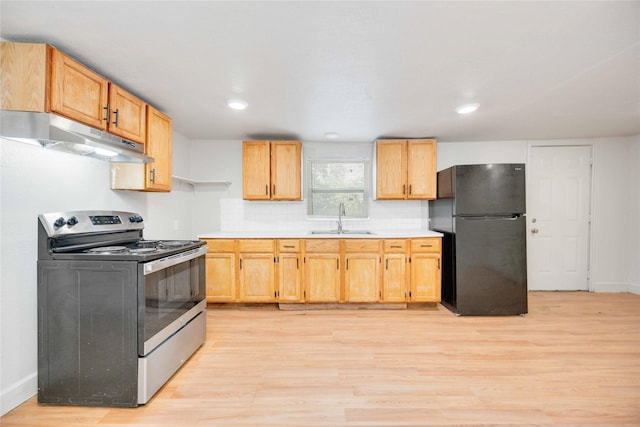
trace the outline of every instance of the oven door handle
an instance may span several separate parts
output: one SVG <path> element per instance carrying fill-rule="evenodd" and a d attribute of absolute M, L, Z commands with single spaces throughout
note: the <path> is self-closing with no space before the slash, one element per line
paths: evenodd
<path fill-rule="evenodd" d="M 198 248 L 184 252 L 144 264 L 144 275 L 148 275 L 161 270 L 193 259 L 205 255 L 208 251 L 208 246 L 203 246 Z"/>

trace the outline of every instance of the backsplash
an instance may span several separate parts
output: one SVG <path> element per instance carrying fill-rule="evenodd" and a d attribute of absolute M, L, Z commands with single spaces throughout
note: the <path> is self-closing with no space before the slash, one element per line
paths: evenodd
<path fill-rule="evenodd" d="M 305 201 L 281 202 L 266 202 L 247 201 L 236 198 L 220 199 L 220 230 L 225 231 L 259 231 L 272 230 L 276 231 L 299 230 L 303 231 L 336 229 L 337 212 L 335 219 L 307 219 Z M 369 210 L 369 219 L 359 220 L 343 219 L 345 229 L 365 229 L 394 230 L 427 228 L 428 208 L 428 202 L 412 200 L 410 201 L 370 201 Z"/>

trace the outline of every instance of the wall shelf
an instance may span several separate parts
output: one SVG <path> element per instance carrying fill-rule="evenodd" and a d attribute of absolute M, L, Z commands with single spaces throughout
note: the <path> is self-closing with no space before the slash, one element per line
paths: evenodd
<path fill-rule="evenodd" d="M 196 180 L 179 176 L 172 175 L 172 179 L 173 179 L 179 182 L 188 184 L 193 185 L 194 191 L 196 187 L 223 187 L 224 190 L 231 185 L 231 181 L 219 180 Z"/>

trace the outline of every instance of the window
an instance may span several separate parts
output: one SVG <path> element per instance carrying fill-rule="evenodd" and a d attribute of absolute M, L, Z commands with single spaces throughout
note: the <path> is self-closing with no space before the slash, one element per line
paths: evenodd
<path fill-rule="evenodd" d="M 317 218 L 333 218 L 337 216 L 339 204 L 344 202 L 345 208 L 345 218 L 368 218 L 369 180 L 369 161 L 364 159 L 309 159 L 307 169 L 307 185 L 308 215 Z"/>

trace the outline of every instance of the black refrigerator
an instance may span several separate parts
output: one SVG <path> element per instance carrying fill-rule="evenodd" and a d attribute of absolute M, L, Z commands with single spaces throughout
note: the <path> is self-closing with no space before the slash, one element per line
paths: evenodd
<path fill-rule="evenodd" d="M 430 229 L 443 233 L 442 304 L 458 315 L 516 315 L 528 313 L 527 295 L 525 172 L 525 164 L 480 164 L 476 165 L 456 165 L 438 172 L 438 188 L 437 199 L 429 202 Z"/>

